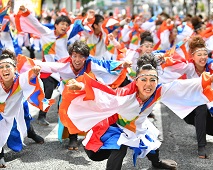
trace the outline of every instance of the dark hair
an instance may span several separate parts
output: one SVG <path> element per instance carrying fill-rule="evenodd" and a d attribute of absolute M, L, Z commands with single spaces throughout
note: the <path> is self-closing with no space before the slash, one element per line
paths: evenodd
<path fill-rule="evenodd" d="M 68 16 L 65 16 L 63 15 L 56 18 L 58 19 L 55 20 L 55 24 L 53 25 L 57 25 L 61 22 L 67 22 L 69 26 L 71 23 L 71 21 Z"/>
<path fill-rule="evenodd" d="M 86 16 L 86 11 L 82 11 L 81 16 L 84 17 Z"/>
<path fill-rule="evenodd" d="M 183 20 L 183 22 L 189 22 L 190 21 L 191 23 L 191 17 L 186 16 Z"/>
<path fill-rule="evenodd" d="M 202 21 L 203 17 L 200 13 L 198 16 Z"/>
<path fill-rule="evenodd" d="M 131 20 L 134 20 L 137 16 L 138 15 L 134 14 L 131 16 Z"/>
<path fill-rule="evenodd" d="M 15 66 L 17 62 L 16 56 L 14 52 L 8 49 L 4 49 L 6 50 L 3 50 L 0 56 L 0 60 L 6 59 L 9 58 L 13 60 L 14 60 L 15 64 L 14 62 Z"/>
<path fill-rule="evenodd" d="M 160 16 L 164 16 L 166 20 L 167 19 L 170 18 L 169 14 L 168 14 L 164 12 L 160 13 Z"/>
<path fill-rule="evenodd" d="M 139 74 L 141 70 L 156 70 L 158 63 L 157 59 L 155 57 L 152 53 L 150 54 L 144 53 L 146 54 L 144 54 L 138 59 L 137 63 L 136 72 L 136 76 L 138 76 L 138 74 Z"/>
<path fill-rule="evenodd" d="M 44 21 L 45 19 L 49 24 L 51 22 L 52 18 L 52 17 L 48 15 L 49 16 L 44 17 Z"/>
<path fill-rule="evenodd" d="M 109 12 L 109 15 L 110 17 L 113 16 L 113 12 Z"/>
<path fill-rule="evenodd" d="M 70 54 L 71 56 L 73 52 L 75 52 L 84 56 L 84 57 L 88 57 L 90 53 L 90 49 L 89 47 L 85 42 L 81 41 L 76 41 L 68 47 L 69 56 Z"/>
<path fill-rule="evenodd" d="M 99 14 L 95 14 L 95 20 L 93 24 L 92 25 L 93 30 L 94 28 L 94 24 L 98 25 L 103 19 L 104 21 L 104 17 L 103 16 Z"/>
<path fill-rule="evenodd" d="M 144 43 L 146 41 L 154 43 L 153 42 L 153 37 L 152 37 L 150 32 L 148 31 L 146 31 L 140 34 L 141 42 L 140 40 L 140 45 Z"/>
<path fill-rule="evenodd" d="M 191 22 L 193 26 L 196 33 L 197 33 L 198 30 L 202 27 L 202 23 L 201 19 L 197 16 L 195 16 L 191 18 Z"/>
<path fill-rule="evenodd" d="M 187 15 L 186 13 L 186 17 L 188 17 L 192 18 L 192 15 L 188 13 Z"/>
<path fill-rule="evenodd" d="M 158 19 L 157 21 L 156 19 L 155 25 L 157 26 L 162 24 L 164 22 L 160 19 Z"/>

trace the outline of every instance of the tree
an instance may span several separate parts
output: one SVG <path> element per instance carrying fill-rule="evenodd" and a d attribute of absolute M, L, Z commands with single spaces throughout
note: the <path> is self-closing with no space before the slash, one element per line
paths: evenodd
<path fill-rule="evenodd" d="M 52 0 L 53 2 L 56 6 L 55 10 L 56 8 L 56 10 L 60 10 L 60 6 L 61 0 Z"/>
<path fill-rule="evenodd" d="M 82 5 L 81 3 L 82 6 L 90 2 L 90 1 L 94 1 L 92 0 L 78 0 L 81 1 Z"/>

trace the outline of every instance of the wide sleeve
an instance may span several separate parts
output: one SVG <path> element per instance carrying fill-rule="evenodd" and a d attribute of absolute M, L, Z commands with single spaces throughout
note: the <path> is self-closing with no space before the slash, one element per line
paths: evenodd
<path fill-rule="evenodd" d="M 176 114 L 181 118 L 183 118 L 186 116 L 198 106 L 203 104 L 207 104 L 213 100 L 213 92 L 211 88 L 211 84 L 210 75 L 207 73 L 203 73 L 201 77 L 192 79 L 182 80 L 176 80 L 170 83 L 164 84 L 162 86 L 162 95 L 161 102 L 165 104 L 168 107 Z"/>
<path fill-rule="evenodd" d="M 87 60 L 90 61 L 91 65 L 91 70 L 95 75 L 97 80 L 100 81 L 105 84 L 109 85 L 113 88 L 117 88 L 125 79 L 127 74 L 127 69 L 122 67 L 123 61 L 107 60 L 99 60 L 92 57 Z"/>
<path fill-rule="evenodd" d="M 114 90 L 105 85 L 98 82 L 85 73 L 83 76 L 78 77 L 78 81 L 83 82 L 85 86 L 84 90 L 79 90 L 77 91 L 73 90 L 69 90 L 66 85 L 62 95 L 62 101 L 60 105 L 59 112 L 61 122 L 68 128 L 70 132 L 87 131 L 91 129 L 95 125 L 101 121 L 117 113 L 122 114 L 131 112 L 135 107 L 139 106 L 138 102 L 135 103 L 135 88 L 134 84 L 129 85 L 129 87 L 118 89 L 120 90 Z"/>
<path fill-rule="evenodd" d="M 51 30 L 45 26 L 41 24 L 35 16 L 33 16 L 33 15 L 28 9 L 26 12 L 22 13 L 19 12 L 15 17 L 15 21 L 17 29 L 19 30 L 19 32 L 23 31 L 23 32 L 35 34 L 35 35 L 39 36 L 47 34 L 51 32 Z"/>
<path fill-rule="evenodd" d="M 53 103 L 54 105 L 54 99 L 46 99 L 45 96 L 43 89 L 43 84 L 41 80 L 37 77 L 31 78 L 33 77 L 33 73 L 32 70 L 28 70 L 30 71 L 25 72 L 21 74 L 20 73 L 19 80 L 19 84 L 21 89 L 22 89 L 24 97 L 28 100 L 28 102 L 32 104 L 34 106 L 44 111 L 48 111 L 48 110 Z"/>
<path fill-rule="evenodd" d="M 175 53 L 171 56 L 165 56 L 164 58 L 165 62 L 159 66 L 157 67 L 159 79 L 160 84 L 161 83 L 168 83 L 174 80 L 181 78 L 184 74 L 189 75 L 193 73 L 194 73 L 194 68 L 193 64 L 187 61 L 177 53 Z"/>
<path fill-rule="evenodd" d="M 17 65 L 17 69 L 19 73 L 21 73 L 25 72 L 29 70 L 34 66 L 37 65 L 41 67 L 41 72 L 44 73 L 53 73 L 60 72 L 60 70 L 63 70 L 67 68 L 68 63 L 54 62 L 43 62 L 40 60 L 34 60 L 26 56 L 19 54 L 17 57 L 18 64 Z"/>

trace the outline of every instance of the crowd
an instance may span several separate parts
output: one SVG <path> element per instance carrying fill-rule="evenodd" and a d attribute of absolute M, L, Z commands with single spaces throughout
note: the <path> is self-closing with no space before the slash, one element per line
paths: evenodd
<path fill-rule="evenodd" d="M 213 79 L 213 61 L 212 57 L 213 43 L 213 22 L 210 18 L 204 20 L 202 16 L 193 16 L 189 14 L 184 18 L 172 17 L 164 12 L 145 20 L 142 14 L 134 15 L 130 17 L 117 18 L 112 15 L 106 16 L 96 14 L 94 10 L 89 10 L 76 16 L 72 15 L 64 9 L 57 12 L 44 12 L 41 17 L 37 17 L 23 5 L 19 7 L 19 12 L 15 14 L 11 12 L 11 0 L 9 0 L 6 6 L 0 9 L 0 88 L 0 125 L 1 129 L 0 138 L 0 168 L 6 167 L 3 147 L 7 144 L 9 148 L 17 152 L 21 151 L 23 147 L 23 141 L 25 137 L 31 138 L 38 144 L 44 143 L 44 139 L 35 132 L 30 122 L 31 118 L 28 107 L 29 103 L 40 109 L 37 120 L 37 124 L 48 127 L 49 123 L 46 117 L 49 108 L 54 102 L 51 98 L 54 89 L 58 88 L 60 92 L 60 98 L 58 104 L 59 129 L 58 138 L 62 142 L 64 138 L 69 138 L 68 150 L 78 150 L 78 134 L 84 133 L 85 137 L 82 143 L 85 151 L 89 158 L 94 161 L 101 161 L 107 159 L 106 170 L 120 170 L 128 148 L 133 150 L 133 163 L 135 167 L 137 158 L 147 157 L 151 162 L 152 166 L 159 169 L 177 169 L 178 165 L 174 160 L 160 160 L 159 155 L 161 143 L 158 139 L 159 131 L 150 121 L 147 117 L 154 118 L 152 110 L 156 103 L 160 101 L 167 106 L 178 116 L 187 123 L 195 126 L 198 148 L 198 157 L 202 159 L 210 158 L 206 146 L 206 134 L 213 135 L 213 109 L 212 105 L 213 97 L 211 86 Z M 35 58 L 35 51 L 42 51 L 42 61 Z M 21 55 L 23 47 L 29 50 L 30 56 Z"/>

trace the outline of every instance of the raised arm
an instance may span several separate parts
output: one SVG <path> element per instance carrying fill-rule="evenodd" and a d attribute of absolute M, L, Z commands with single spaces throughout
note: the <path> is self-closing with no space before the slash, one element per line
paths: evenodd
<path fill-rule="evenodd" d="M 23 32 L 32 33 L 39 36 L 46 34 L 52 31 L 48 28 L 42 25 L 35 16 L 33 16 L 31 12 L 23 5 L 21 6 L 20 6 L 18 14 L 15 17 L 15 21 L 17 29 L 19 32 Z"/>

